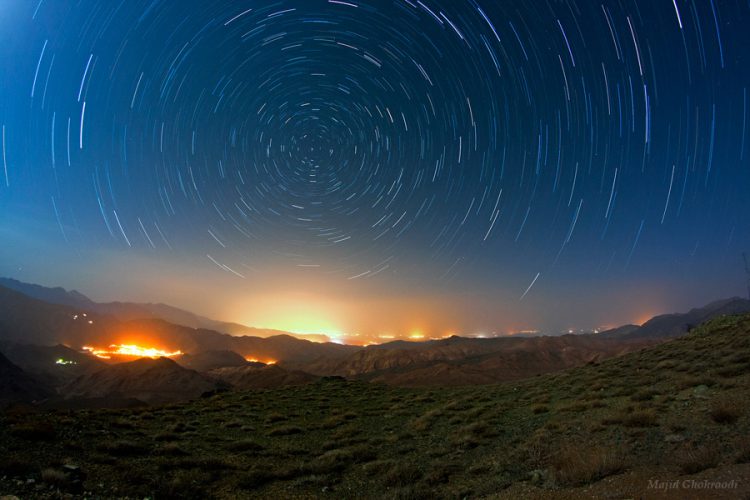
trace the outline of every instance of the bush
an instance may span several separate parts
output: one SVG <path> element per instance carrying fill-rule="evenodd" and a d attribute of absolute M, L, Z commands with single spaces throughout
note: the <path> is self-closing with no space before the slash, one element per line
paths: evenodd
<path fill-rule="evenodd" d="M 422 473 L 420 469 L 415 465 L 407 463 L 395 463 L 388 471 L 383 478 L 386 485 L 391 486 L 408 486 L 412 485 L 421 479 Z"/>
<path fill-rule="evenodd" d="M 538 404 L 532 407 L 532 411 L 534 414 L 538 414 L 545 413 L 549 412 L 549 408 L 547 405 L 543 404 Z"/>
<path fill-rule="evenodd" d="M 715 446 L 704 445 L 693 449 L 687 447 L 683 448 L 682 452 L 678 458 L 677 462 L 683 474 L 694 474 L 713 467 L 717 466 L 721 458 L 721 451 Z"/>
<path fill-rule="evenodd" d="M 230 451 L 238 452 L 259 451 L 265 449 L 265 447 L 253 440 L 248 439 L 230 443 L 227 447 Z"/>
<path fill-rule="evenodd" d="M 737 421 L 741 414 L 741 409 L 738 403 L 734 400 L 726 399 L 715 401 L 710 411 L 710 416 L 716 423 L 723 424 L 732 424 Z"/>
<path fill-rule="evenodd" d="M 657 418 L 656 413 L 652 410 L 636 410 L 622 418 L 622 425 L 626 427 L 647 427 L 657 425 Z"/>
<path fill-rule="evenodd" d="M 652 400 L 655 396 L 659 394 L 658 391 L 651 389 L 646 389 L 637 392 L 630 397 L 631 401 L 647 401 Z"/>
<path fill-rule="evenodd" d="M 242 475 L 238 482 L 238 486 L 243 489 L 249 490 L 253 490 L 263 486 L 264 485 L 275 480 L 275 475 L 267 468 L 259 467 L 255 467 Z"/>
<path fill-rule="evenodd" d="M 622 451 L 610 448 L 567 445 L 552 456 L 552 466 L 556 482 L 561 485 L 568 486 L 575 486 L 590 483 L 611 475 L 624 471 L 625 465 Z"/>
<path fill-rule="evenodd" d="M 284 436 L 303 433 L 303 429 L 297 426 L 288 426 L 283 426 L 272 429 L 267 434 L 272 437 L 277 436 Z"/>
<path fill-rule="evenodd" d="M 169 479 L 158 482 L 155 486 L 155 494 L 156 498 L 176 498 L 188 500 L 194 500 L 209 498 L 212 496 L 206 486 L 210 481 L 210 477 L 206 475 L 196 474 L 192 471 L 178 471 L 174 476 Z"/>
<path fill-rule="evenodd" d="M 45 468 L 41 473 L 41 477 L 44 482 L 51 485 L 59 487 L 67 483 L 68 479 L 68 475 L 64 472 L 58 469 L 50 468 Z"/>

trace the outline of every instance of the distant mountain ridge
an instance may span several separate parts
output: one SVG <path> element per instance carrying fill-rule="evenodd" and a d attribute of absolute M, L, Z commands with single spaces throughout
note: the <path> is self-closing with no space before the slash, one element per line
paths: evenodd
<path fill-rule="evenodd" d="M 288 334 L 292 333 L 280 330 L 251 327 L 237 323 L 214 320 L 164 303 L 138 303 L 117 301 L 104 303 L 96 302 L 76 290 L 69 291 L 61 287 L 47 287 L 35 284 L 26 283 L 12 278 L 0 277 L 0 285 L 28 296 L 49 303 L 68 306 L 79 309 L 83 312 L 89 312 L 113 316 L 123 321 L 150 319 L 159 319 L 176 324 L 196 328 L 211 330 L 236 336 L 244 336 L 267 337 Z M 325 342 L 331 340 L 323 334 L 297 335 L 313 341 Z"/>
<path fill-rule="evenodd" d="M 678 337 L 687 333 L 691 329 L 717 316 L 742 314 L 750 312 L 750 300 L 738 297 L 731 298 L 712 302 L 702 307 L 692 309 L 686 313 L 674 313 L 655 316 L 640 326 L 634 325 L 627 325 L 599 333 L 597 337 L 604 338 L 629 339 L 666 339 Z"/>
<path fill-rule="evenodd" d="M 110 315 L 87 313 L 85 318 L 77 308 L 45 302 L 8 288 L 0 286 L 0 340 L 47 346 L 62 344 L 78 350 L 87 345 L 102 347 L 126 342 L 181 351 L 188 354 L 196 354 L 208 351 L 233 351 L 243 357 L 252 357 L 264 362 L 269 361 L 297 363 L 314 361 L 321 358 L 339 359 L 361 348 L 331 343 L 317 343 L 296 338 L 290 335 L 278 335 L 270 337 L 235 336 L 206 329 L 198 329 L 154 319 L 122 321 Z"/>
<path fill-rule="evenodd" d="M 49 397 L 52 393 L 49 389 L 30 376 L 0 353 L 0 407 L 5 406 L 7 404 L 20 401 L 31 402 Z"/>
<path fill-rule="evenodd" d="M 207 372 L 214 369 L 228 367 L 243 367 L 251 365 L 261 367 L 266 365 L 262 363 L 252 363 L 247 361 L 241 356 L 234 351 L 224 350 L 218 351 L 206 351 L 193 354 L 185 354 L 174 359 L 180 366 L 200 372 Z"/>
<path fill-rule="evenodd" d="M 233 336 L 213 330 L 179 325 L 160 319 L 121 320 L 113 315 L 94 312 L 83 314 L 80 307 L 48 303 L 0 285 L 0 341 L 55 346 L 63 344 L 76 350 L 85 345 L 105 347 L 111 344 L 132 343 L 186 353 L 177 363 L 204 373 L 211 373 L 235 385 L 257 387 L 294 381 L 307 382 L 309 377 L 340 376 L 404 386 L 484 384 L 515 380 L 595 362 L 652 346 L 687 333 L 689 329 L 717 316 L 750 312 L 750 301 L 738 298 L 717 301 L 683 314 L 668 314 L 655 317 L 640 326 L 628 325 L 598 334 L 524 337 L 470 338 L 454 336 L 446 339 L 423 342 L 398 341 L 367 347 L 311 342 L 288 335 L 280 335 L 264 338 L 252 336 Z M 57 299 L 82 303 L 81 295 L 61 290 L 30 287 L 37 294 L 55 295 Z M 17 357 L 23 368 L 33 369 L 33 374 L 50 372 Z M 249 364 L 245 359 L 256 359 L 264 363 L 276 363 L 274 368 Z M 41 363 L 52 363 L 48 355 Z"/>
<path fill-rule="evenodd" d="M 506 337 L 483 339 L 457 337 L 421 343 L 396 342 L 394 347 L 381 346 L 363 349 L 342 360 L 324 360 L 287 366 L 318 375 L 334 375 L 404 386 L 443 386 L 484 384 L 515 380 L 604 360 L 657 344 L 659 340 L 645 339 L 601 339 L 594 335 L 566 335 L 541 337 Z"/>
<path fill-rule="evenodd" d="M 52 346 L 45 346 L 0 340 L 0 351 L 12 362 L 37 380 L 52 388 L 61 386 L 84 374 L 105 367 L 106 363 L 95 357 L 70 348 L 60 344 Z"/>

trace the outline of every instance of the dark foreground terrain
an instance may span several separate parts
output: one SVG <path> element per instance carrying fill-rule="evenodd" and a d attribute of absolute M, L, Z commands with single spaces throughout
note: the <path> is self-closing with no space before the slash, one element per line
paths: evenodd
<path fill-rule="evenodd" d="M 319 497 L 430 498 L 496 497 L 523 498 L 748 498 L 750 491 L 750 315 L 718 318 L 680 338 L 640 352 L 562 372 L 501 385 L 443 389 L 406 389 L 326 377 L 308 386 L 220 394 L 185 404 L 155 408 L 44 413 L 30 408 L 14 407 L 0 417 L 0 494 L 25 498 L 71 496 L 149 498 Z"/>

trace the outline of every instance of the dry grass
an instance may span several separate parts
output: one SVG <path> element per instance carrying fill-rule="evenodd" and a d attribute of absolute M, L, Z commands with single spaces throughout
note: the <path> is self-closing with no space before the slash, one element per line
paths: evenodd
<path fill-rule="evenodd" d="M 52 468 L 45 468 L 41 473 L 41 477 L 44 482 L 51 485 L 56 486 L 60 486 L 65 484 L 68 480 L 68 475 L 64 472 L 58 469 Z"/>
<path fill-rule="evenodd" d="M 551 465 L 556 483 L 563 486 L 573 486 L 587 484 L 600 479 L 620 472 L 625 469 L 624 453 L 620 449 L 597 446 L 571 445 L 565 446 L 552 455 Z"/>
<path fill-rule="evenodd" d="M 268 432 L 268 436 L 272 437 L 281 436 L 286 436 L 296 434 L 300 434 L 304 432 L 304 431 L 301 427 L 293 425 L 289 425 L 285 426 L 282 426 L 272 429 Z"/>
<path fill-rule="evenodd" d="M 710 410 L 710 415 L 714 422 L 721 424 L 733 424 L 740 418 L 742 411 L 742 406 L 736 399 L 722 398 L 714 402 Z"/>
<path fill-rule="evenodd" d="M 622 425 L 626 427 L 648 427 L 657 425 L 658 419 L 655 410 L 636 410 L 626 415 L 622 419 Z"/>
<path fill-rule="evenodd" d="M 540 414 L 549 412 L 549 407 L 545 404 L 537 404 L 532 407 L 532 412 L 535 414 Z"/>
<path fill-rule="evenodd" d="M 694 474 L 717 466 L 721 459 L 721 451 L 716 445 L 702 445 L 695 447 L 686 446 L 678 453 L 676 462 L 683 474 Z"/>
<path fill-rule="evenodd" d="M 230 443 L 227 447 L 227 449 L 234 452 L 256 452 L 265 449 L 265 446 L 262 445 L 251 439 L 246 439 Z"/>
<path fill-rule="evenodd" d="M 521 481 L 533 481 L 542 499 L 553 491 L 592 483 L 628 468 L 647 469 L 669 465 L 686 474 L 727 463 L 750 462 L 750 420 L 740 402 L 750 383 L 750 374 L 736 368 L 750 362 L 749 315 L 739 324 L 736 319 L 722 320 L 730 330 L 716 330 L 716 324 L 694 334 L 645 351 L 564 372 L 493 386 L 454 388 L 406 389 L 354 381 L 326 380 L 311 387 L 227 393 L 181 405 L 143 410 L 82 411 L 60 414 L 20 413 L 0 414 L 0 490 L 24 498 L 35 498 L 33 488 L 23 486 L 30 476 L 43 485 L 41 475 L 46 469 L 67 471 L 61 466 L 72 459 L 86 476 L 85 485 L 105 485 L 93 494 L 100 498 L 316 498 L 321 496 L 391 498 L 483 498 Z M 701 362 L 708 373 L 689 373 Z M 663 440 L 668 433 L 680 434 L 677 439 Z M 44 474 L 55 482 L 54 472 Z M 705 447 L 691 443 L 716 443 Z M 732 368 L 719 375 L 720 367 Z"/>

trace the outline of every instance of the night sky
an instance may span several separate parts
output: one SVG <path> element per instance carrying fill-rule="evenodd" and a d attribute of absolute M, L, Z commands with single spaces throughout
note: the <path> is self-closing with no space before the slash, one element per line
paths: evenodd
<path fill-rule="evenodd" d="M 0 5 L 0 123 L 3 129 L 0 182 L 0 274 L 32 282 L 77 289 L 97 300 L 163 301 L 220 319 L 304 332 L 324 332 L 346 342 L 371 337 L 499 333 L 529 329 L 554 332 L 644 320 L 657 313 L 684 309 L 745 292 L 741 251 L 750 249 L 750 144 L 748 97 L 750 82 L 750 2 L 744 0 L 542 1 L 436 0 L 114 1 L 3 0 Z"/>

